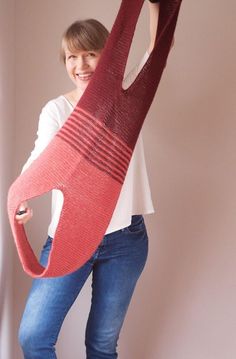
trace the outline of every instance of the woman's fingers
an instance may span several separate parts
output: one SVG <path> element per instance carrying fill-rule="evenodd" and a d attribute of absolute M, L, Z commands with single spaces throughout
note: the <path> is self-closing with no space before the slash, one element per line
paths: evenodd
<path fill-rule="evenodd" d="M 30 207 L 26 208 L 21 205 L 19 208 L 15 217 L 19 224 L 24 224 L 29 221 L 32 217 L 33 215 L 33 211 Z"/>

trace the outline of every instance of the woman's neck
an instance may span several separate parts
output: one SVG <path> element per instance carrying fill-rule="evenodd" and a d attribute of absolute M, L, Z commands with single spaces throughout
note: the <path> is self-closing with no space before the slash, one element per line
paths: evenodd
<path fill-rule="evenodd" d="M 70 92 L 66 93 L 64 96 L 70 103 L 74 108 L 77 104 L 79 100 L 82 96 L 83 95 L 83 91 L 78 89 L 75 89 Z"/>

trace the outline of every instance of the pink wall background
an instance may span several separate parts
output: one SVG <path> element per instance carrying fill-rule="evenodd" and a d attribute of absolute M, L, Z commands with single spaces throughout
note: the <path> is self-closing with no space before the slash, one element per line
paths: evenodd
<path fill-rule="evenodd" d="M 183 2 L 176 33 L 175 47 L 172 52 L 157 95 L 143 129 L 147 162 L 156 213 L 146 218 L 150 242 L 149 260 L 135 292 L 120 339 L 120 359 L 234 359 L 236 355 L 236 282 L 235 278 L 236 266 L 236 204 L 236 178 L 235 155 L 236 151 L 235 96 L 236 92 L 235 69 L 235 21 L 236 5 L 233 0 L 228 0 L 227 7 L 218 0 L 207 0 L 203 3 L 191 0 Z M 1 139 L 1 148 L 7 149 L 0 169 L 10 171 L 9 163 L 11 151 L 15 153 L 15 177 L 19 173 L 32 148 L 35 137 L 40 109 L 50 99 L 68 91 L 72 87 L 57 59 L 61 33 L 76 18 L 95 17 L 111 28 L 120 0 L 97 2 L 91 0 L 83 1 L 42 1 L 18 0 L 16 4 L 15 79 L 16 98 L 14 119 L 9 111 L 12 101 L 6 100 L 1 113 L 1 129 L 5 132 Z M 90 303 L 90 282 L 88 281 L 64 324 L 58 344 L 58 357 L 67 359 L 84 358 L 84 330 Z M 13 359 L 22 359 L 17 342 L 17 329 L 30 283 L 30 279 L 23 273 L 14 249 L 13 306 L 14 328 L 11 332 L 11 343 L 14 348 Z M 34 218 L 27 228 L 37 251 L 45 240 L 49 213 L 49 198 L 34 202 Z M 147 43 L 147 10 L 145 6 L 137 31 L 129 65 L 130 68 L 141 56 Z M 11 58 L 6 65 L 0 61 L 0 66 L 8 69 L 9 77 L 13 81 Z M 2 224 L 7 232 L 6 216 Z M 9 146 L 10 135 L 15 139 Z M 11 0 L 7 8 L 10 12 Z M 1 187 L 5 191 L 6 184 Z"/>
<path fill-rule="evenodd" d="M 14 28 L 15 22 L 14 16 L 15 12 L 14 5 L 14 0 L 0 0 L 0 359 L 8 359 L 12 358 L 12 311 L 13 307 L 12 298 L 12 249 L 13 245 L 10 232 L 6 210 L 6 196 L 10 181 L 13 179 L 13 169 L 14 138 L 15 134 L 14 127 L 15 104 L 14 87 L 14 59 L 15 55 L 14 50 Z"/>

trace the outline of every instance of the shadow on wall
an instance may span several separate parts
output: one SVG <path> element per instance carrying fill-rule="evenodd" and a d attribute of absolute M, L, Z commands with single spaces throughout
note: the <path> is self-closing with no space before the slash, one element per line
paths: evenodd
<path fill-rule="evenodd" d="M 3 327 L 2 329 L 3 323 L 3 313 L 4 307 L 5 297 L 4 293 L 6 293 L 6 283 L 7 279 L 6 272 L 5 267 L 6 269 L 6 259 L 7 257 L 6 252 L 7 254 L 6 244 L 3 227 L 3 201 L 1 201 L 0 216 L 0 294 L 0 337 L 2 337 L 1 332 L 2 334 Z M 0 188 L 0 193 L 2 193 L 2 191 Z"/>

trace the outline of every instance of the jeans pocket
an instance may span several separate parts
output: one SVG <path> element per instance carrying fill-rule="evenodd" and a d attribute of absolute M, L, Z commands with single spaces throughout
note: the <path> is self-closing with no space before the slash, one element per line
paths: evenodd
<path fill-rule="evenodd" d="M 43 250 L 45 250 L 49 249 L 50 250 L 51 249 L 52 241 L 53 239 L 49 236 L 48 236 L 46 241 L 44 245 L 43 246 Z"/>
<path fill-rule="evenodd" d="M 145 231 L 146 231 L 146 229 L 143 216 L 141 215 L 133 215 L 132 217 L 131 224 L 127 227 L 125 228 L 126 232 L 131 233 L 137 234 L 142 232 Z"/>
<path fill-rule="evenodd" d="M 45 243 L 41 252 L 40 260 L 40 264 L 44 266 L 46 266 L 48 261 L 49 253 L 50 253 L 52 244 L 53 238 L 52 239 L 49 235 Z"/>

